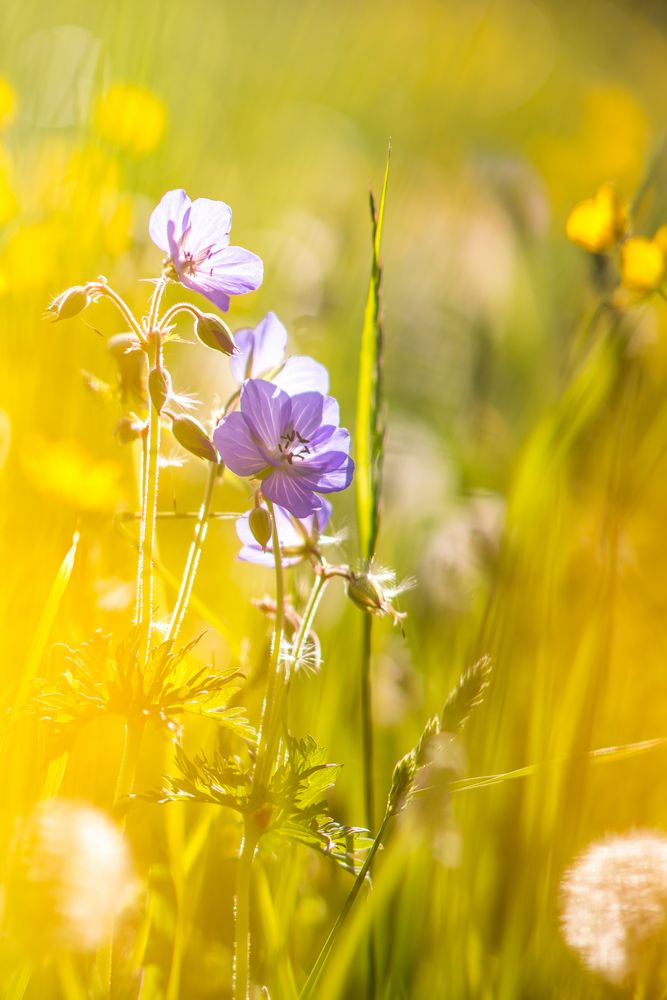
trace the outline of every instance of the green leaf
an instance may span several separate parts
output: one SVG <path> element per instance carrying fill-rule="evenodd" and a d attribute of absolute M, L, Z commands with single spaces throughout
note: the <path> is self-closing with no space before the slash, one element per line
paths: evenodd
<path fill-rule="evenodd" d="M 361 337 L 357 401 L 355 456 L 356 467 L 355 476 L 358 528 L 362 558 L 369 563 L 375 552 L 379 528 L 380 500 L 384 435 L 382 379 L 383 347 L 383 333 L 381 303 L 381 288 L 382 272 L 380 256 L 390 158 L 390 147 L 387 156 L 382 191 L 377 208 L 371 191 L 370 198 L 372 229 L 372 263 Z"/>

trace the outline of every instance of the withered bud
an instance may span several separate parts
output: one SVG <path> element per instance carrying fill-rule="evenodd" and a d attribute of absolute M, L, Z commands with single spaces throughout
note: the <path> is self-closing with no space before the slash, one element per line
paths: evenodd
<path fill-rule="evenodd" d="M 146 424 L 141 421 L 135 414 L 126 414 L 118 422 L 115 428 L 114 432 L 120 443 L 123 444 L 130 443 L 144 436 L 146 431 Z"/>
<path fill-rule="evenodd" d="M 85 286 L 77 285 L 67 289 L 54 298 L 47 308 L 47 313 L 51 318 L 53 322 L 62 320 L 72 318 L 79 314 L 86 308 L 90 301 L 89 293 Z"/>
<path fill-rule="evenodd" d="M 347 595 L 361 610 L 373 614 L 383 613 L 386 606 L 385 596 L 379 584 L 368 574 L 350 572 L 347 584 Z"/>
<path fill-rule="evenodd" d="M 272 536 L 272 519 L 265 507 L 257 506 L 250 512 L 249 519 L 249 526 L 253 536 L 258 543 L 265 549 Z"/>
<path fill-rule="evenodd" d="M 219 460 L 217 451 L 204 427 L 196 419 L 186 415 L 170 415 L 172 420 L 172 433 L 181 446 L 196 456 L 217 465 Z"/>
<path fill-rule="evenodd" d="M 135 334 L 127 332 L 114 335 L 107 340 L 107 349 L 114 359 L 118 367 L 121 397 L 124 403 L 131 399 L 143 406 L 147 405 L 146 371 L 147 367 L 145 354 L 140 348 L 139 341 Z"/>
<path fill-rule="evenodd" d="M 160 413 L 166 404 L 171 392 L 172 386 L 171 377 L 166 369 L 160 367 L 156 367 L 150 370 L 148 380 L 149 394 L 156 411 Z"/>
<path fill-rule="evenodd" d="M 200 313 L 195 320 L 195 332 L 198 338 L 205 346 L 230 356 L 237 352 L 231 331 L 225 322 L 215 314 L 209 313 Z"/>

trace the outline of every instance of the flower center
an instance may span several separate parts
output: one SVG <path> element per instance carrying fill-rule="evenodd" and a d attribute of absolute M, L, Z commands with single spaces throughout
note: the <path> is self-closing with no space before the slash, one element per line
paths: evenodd
<path fill-rule="evenodd" d="M 214 244 L 194 254 L 190 251 L 181 249 L 181 256 L 180 263 L 182 271 L 189 275 L 192 275 L 203 270 L 207 270 L 212 277 L 213 273 L 213 267 L 204 268 L 205 263 L 214 255 Z"/>
<path fill-rule="evenodd" d="M 311 452 L 309 446 L 309 439 L 305 438 L 294 428 L 281 435 L 278 445 L 278 447 L 282 461 L 292 465 L 295 460 L 304 460 Z"/>

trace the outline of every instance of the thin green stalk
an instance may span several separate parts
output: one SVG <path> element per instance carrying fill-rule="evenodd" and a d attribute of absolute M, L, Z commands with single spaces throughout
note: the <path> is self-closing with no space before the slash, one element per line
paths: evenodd
<path fill-rule="evenodd" d="M 114 804 L 117 805 L 121 798 L 130 794 L 134 786 L 144 728 L 144 724 L 141 720 L 127 719 L 125 725 L 125 737 L 123 751 L 114 794 Z"/>
<path fill-rule="evenodd" d="M 328 582 L 327 578 L 321 573 L 317 573 L 307 602 L 303 613 L 298 631 L 292 645 L 290 656 L 291 663 L 296 667 L 306 640 L 312 629 L 312 625 Z"/>
<path fill-rule="evenodd" d="M 234 1000 L 248 1000 L 250 983 L 250 891 L 253 860 L 257 843 L 256 837 L 249 834 L 248 827 L 246 822 L 237 871 L 235 902 L 235 937 L 234 960 L 233 993 Z"/>
<path fill-rule="evenodd" d="M 153 607 L 153 553 L 156 531 L 156 517 L 159 475 L 160 416 L 151 402 L 149 410 L 149 421 L 144 504 L 142 512 L 139 559 L 139 580 L 141 616 L 139 624 L 143 627 L 141 660 L 146 658 L 150 644 Z"/>
<path fill-rule="evenodd" d="M 386 813 L 363 865 L 358 874 L 342 909 L 320 952 L 316 961 L 301 992 L 299 1000 L 309 1000 L 313 995 L 337 938 L 345 923 L 370 870 L 374 858 L 382 842 L 383 837 L 391 815 Z"/>
<path fill-rule="evenodd" d="M 137 626 L 143 621 L 142 567 L 142 558 L 143 540 L 145 529 L 146 491 L 147 481 L 146 477 L 148 452 L 148 434 L 143 434 L 141 440 L 141 451 L 140 484 L 140 511 L 138 516 L 140 521 L 139 561 L 137 571 L 137 579 L 134 622 Z"/>
<path fill-rule="evenodd" d="M 363 619 L 362 654 L 361 671 L 361 699 L 363 766 L 365 824 L 372 833 L 375 827 L 374 778 L 374 746 L 371 695 L 372 626 L 373 620 L 371 614 L 364 614 Z"/>
<path fill-rule="evenodd" d="M 256 789 L 266 785 L 272 772 L 280 736 L 280 722 L 285 692 L 285 680 L 280 671 L 280 658 L 284 626 L 284 586 L 283 571 L 279 540 L 275 515 L 271 501 L 266 502 L 272 518 L 272 548 L 274 555 L 276 587 L 276 614 L 267 688 L 262 713 L 256 762 L 253 782 Z"/>
<path fill-rule="evenodd" d="M 166 640 L 174 641 L 178 636 L 190 599 L 204 543 L 208 530 L 208 526 L 215 484 L 218 476 L 218 467 L 208 462 L 209 468 L 204 497 L 202 502 L 189 551 L 179 591 L 172 615 Z"/>

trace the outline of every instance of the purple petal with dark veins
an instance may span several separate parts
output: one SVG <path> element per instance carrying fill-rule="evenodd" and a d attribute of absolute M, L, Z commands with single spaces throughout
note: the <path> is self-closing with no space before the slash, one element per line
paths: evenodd
<path fill-rule="evenodd" d="M 321 501 L 307 485 L 303 485 L 288 469 L 279 468 L 269 474 L 262 484 L 262 491 L 267 498 L 273 502 L 282 506 L 299 518 L 305 518 L 320 508 Z M 294 467 L 289 467 L 290 471 Z"/>
<path fill-rule="evenodd" d="M 291 401 L 288 395 L 269 382 L 257 379 L 251 379 L 246 381 L 241 391 L 240 400 L 241 411 L 250 429 L 268 452 L 276 456 L 281 437 L 286 431 L 291 415 Z"/>
<path fill-rule="evenodd" d="M 237 475 L 244 477 L 254 476 L 269 464 L 268 459 L 253 435 L 243 415 L 238 412 L 232 412 L 223 418 L 213 432 L 213 441 L 225 464 Z"/>

